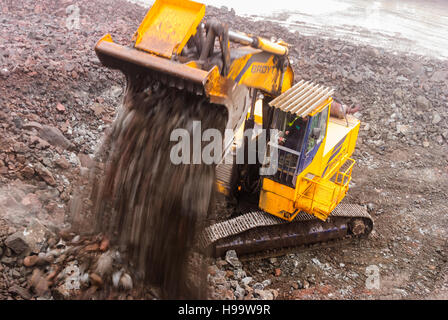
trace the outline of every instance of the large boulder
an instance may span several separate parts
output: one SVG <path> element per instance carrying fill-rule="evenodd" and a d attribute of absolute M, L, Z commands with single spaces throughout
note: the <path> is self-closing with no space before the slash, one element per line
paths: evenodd
<path fill-rule="evenodd" d="M 37 220 L 33 219 L 30 223 L 25 230 L 16 232 L 9 236 L 5 241 L 5 245 L 15 252 L 16 254 L 29 253 L 38 253 L 40 252 L 48 237 L 51 233 L 46 227 Z"/>

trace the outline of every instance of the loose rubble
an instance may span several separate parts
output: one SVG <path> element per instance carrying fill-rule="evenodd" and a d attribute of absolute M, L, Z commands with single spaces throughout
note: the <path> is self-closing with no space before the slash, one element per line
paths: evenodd
<path fill-rule="evenodd" d="M 340 246 L 297 252 L 275 258 L 246 261 L 231 251 L 221 259 L 211 261 L 208 270 L 209 298 L 214 299 L 366 299 L 382 298 L 403 299 L 447 298 L 448 288 L 446 273 L 448 254 L 447 237 L 448 143 L 448 61 L 349 43 L 340 40 L 301 36 L 273 23 L 242 18 L 224 8 L 207 7 L 207 17 L 218 17 L 236 30 L 285 41 L 291 44 L 291 61 L 298 79 L 309 80 L 335 88 L 336 97 L 348 105 L 361 105 L 355 116 L 362 120 L 355 158 L 357 162 L 348 196 L 349 200 L 367 206 L 375 221 L 375 229 L 370 238 Z M 152 288 L 138 288 L 139 278 L 121 259 L 126 254 L 100 235 L 87 236 L 88 228 L 78 233 L 64 232 L 88 215 L 89 202 L 78 195 L 89 183 L 89 167 L 102 137 L 114 119 L 123 94 L 124 79 L 120 73 L 102 67 L 93 50 L 96 41 L 109 31 L 118 43 L 127 44 L 147 10 L 121 0 L 76 1 L 81 10 L 80 29 L 67 30 L 65 9 L 72 1 L 28 0 L 0 4 L 0 25 L 4 31 L 0 39 L 0 230 L 0 299 L 157 299 L 157 291 Z M 366 287 L 369 266 L 378 266 L 381 284 L 379 289 Z"/>

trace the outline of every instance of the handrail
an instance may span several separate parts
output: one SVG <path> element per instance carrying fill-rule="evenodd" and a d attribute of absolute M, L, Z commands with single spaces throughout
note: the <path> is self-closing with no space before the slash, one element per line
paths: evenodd
<path fill-rule="evenodd" d="M 335 180 L 331 185 L 325 184 L 318 180 L 314 180 L 315 178 L 302 177 L 302 179 L 309 182 L 309 186 L 299 193 L 296 201 L 298 202 L 303 199 L 305 199 L 305 204 L 301 203 L 306 207 L 301 208 L 311 213 L 319 212 L 321 214 L 327 215 L 335 208 L 347 191 L 350 182 L 352 178 L 351 175 L 355 162 L 356 161 L 348 157 L 346 161 L 352 161 L 348 168 L 343 171 L 337 170 Z M 321 197 L 315 197 L 320 188 L 326 190 L 332 195 L 327 198 Z"/>

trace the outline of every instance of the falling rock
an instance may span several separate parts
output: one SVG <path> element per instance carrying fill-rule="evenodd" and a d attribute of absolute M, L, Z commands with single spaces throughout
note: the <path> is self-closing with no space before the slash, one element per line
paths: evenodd
<path fill-rule="evenodd" d="M 106 274 L 110 273 L 112 270 L 112 266 L 113 260 L 112 256 L 108 253 L 103 253 L 99 258 L 96 265 L 95 271 L 98 275 L 103 276 Z"/>
<path fill-rule="evenodd" d="M 105 110 L 104 106 L 98 103 L 95 103 L 91 108 L 91 109 L 94 113 L 96 117 L 100 117 L 105 111 Z"/>
<path fill-rule="evenodd" d="M 31 287 L 33 287 L 35 292 L 40 296 L 44 295 L 49 289 L 49 283 L 44 276 L 42 272 L 38 269 L 34 269 L 32 275 L 30 279 L 30 283 Z"/>
<path fill-rule="evenodd" d="M 112 282 L 114 287 L 117 288 L 118 288 L 123 271 L 119 270 L 121 271 L 118 271 L 114 273 L 113 272 L 112 278 Z"/>
<path fill-rule="evenodd" d="M 119 284 L 119 286 L 123 289 L 127 291 L 132 290 L 133 286 L 133 282 L 131 277 L 129 274 L 125 273 L 121 276 Z"/>
<path fill-rule="evenodd" d="M 235 300 L 235 296 L 233 292 L 231 291 L 233 290 L 225 290 L 223 294 L 223 295 L 222 299 L 225 300 Z"/>
<path fill-rule="evenodd" d="M 68 290 L 67 286 L 65 282 L 63 282 L 56 288 L 51 290 L 52 296 L 53 296 L 55 300 L 69 300 L 73 298 L 72 296 L 75 290 L 69 289 Z"/>
<path fill-rule="evenodd" d="M 100 245 L 100 251 L 105 251 L 109 248 L 110 242 L 108 238 L 106 237 L 104 237 L 101 242 Z"/>
<path fill-rule="evenodd" d="M 95 273 L 91 273 L 89 276 L 91 283 L 95 286 L 100 287 L 104 284 L 103 283 L 102 277 Z"/>

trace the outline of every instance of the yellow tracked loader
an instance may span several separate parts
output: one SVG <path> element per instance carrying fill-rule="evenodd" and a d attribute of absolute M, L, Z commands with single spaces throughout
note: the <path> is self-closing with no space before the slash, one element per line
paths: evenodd
<path fill-rule="evenodd" d="M 311 244 L 347 237 L 367 236 L 373 228 L 372 219 L 362 206 L 342 202 L 348 190 L 355 161 L 352 157 L 356 144 L 360 123 L 357 119 L 347 114 L 343 120 L 333 115 L 331 110 L 333 89 L 307 81 L 296 81 L 288 56 L 288 44 L 281 41 L 273 42 L 263 38 L 230 30 L 226 24 L 214 19 L 204 20 L 205 8 L 203 4 L 187 0 L 157 0 L 148 12 L 133 37 L 134 46 L 126 47 L 113 42 L 111 35 L 105 35 L 96 45 L 95 50 L 101 62 L 107 67 L 121 70 L 126 76 L 132 72 L 145 72 L 162 85 L 188 91 L 202 97 L 207 97 L 211 103 L 225 105 L 228 115 L 227 130 L 232 136 L 229 144 L 224 146 L 222 160 L 216 169 L 216 189 L 228 199 L 237 200 L 241 209 L 240 214 L 208 226 L 198 237 L 198 244 L 218 256 L 231 249 L 243 254 Z M 238 163 L 237 155 L 240 150 L 247 153 L 249 141 L 263 141 L 257 132 L 268 131 L 263 147 L 264 158 L 254 163 Z M 262 175 L 260 170 L 274 167 L 274 171 Z M 237 149 L 238 141 L 246 141 Z M 280 133 L 271 137 L 270 131 Z M 251 129 L 252 135 L 243 134 Z"/>

